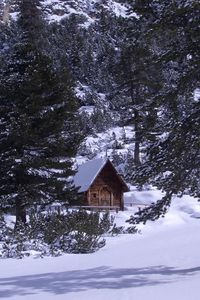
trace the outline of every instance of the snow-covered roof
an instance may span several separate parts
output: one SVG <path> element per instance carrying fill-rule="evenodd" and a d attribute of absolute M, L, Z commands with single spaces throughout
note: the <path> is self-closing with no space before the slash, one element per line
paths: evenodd
<path fill-rule="evenodd" d="M 83 192 L 87 191 L 97 176 L 103 168 L 107 162 L 109 160 L 106 158 L 96 158 L 98 159 L 91 160 L 87 162 L 84 163 L 78 167 L 78 170 L 74 177 L 74 183 L 76 187 L 80 187 L 79 190 L 79 192 Z"/>

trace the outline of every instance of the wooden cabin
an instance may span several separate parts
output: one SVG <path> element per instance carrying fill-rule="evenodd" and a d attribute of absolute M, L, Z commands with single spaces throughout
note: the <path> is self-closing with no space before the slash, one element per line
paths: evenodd
<path fill-rule="evenodd" d="M 87 206 L 91 207 L 115 209 L 124 210 L 124 204 L 123 193 L 129 191 L 129 189 L 122 177 L 120 176 L 115 168 L 109 159 L 99 158 L 87 162 L 79 166 L 78 170 L 74 178 L 74 185 L 80 189 L 78 190 L 82 197 L 81 196 L 82 201 L 81 202 L 82 206 Z"/>

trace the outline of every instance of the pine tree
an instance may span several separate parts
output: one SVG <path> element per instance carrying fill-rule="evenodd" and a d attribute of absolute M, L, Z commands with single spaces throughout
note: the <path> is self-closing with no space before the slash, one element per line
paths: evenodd
<path fill-rule="evenodd" d="M 75 155 L 80 139 L 77 116 L 77 104 L 73 92 L 73 85 L 69 71 L 64 64 L 62 70 L 54 69 L 52 59 L 48 56 L 45 41 L 48 46 L 44 31 L 45 25 L 41 15 L 40 4 L 38 0 L 18 0 L 20 14 L 17 23 L 18 35 L 10 53 L 10 57 L 3 75 L 4 80 L 1 84 L 1 112 L 2 136 L 0 144 L 1 154 L 1 164 L 3 176 L 0 181 L 1 189 L 1 206 L 12 205 L 16 208 L 16 222 L 26 222 L 26 215 L 25 208 L 32 205 L 45 204 L 55 201 L 68 201 L 77 194 L 68 179 L 73 175 L 71 158 Z"/>
<path fill-rule="evenodd" d="M 199 128 L 200 122 L 200 109 L 199 102 L 195 100 L 194 93 L 200 84 L 200 59 L 199 55 L 200 51 L 200 38 L 198 31 L 200 16 L 200 5 L 196 0 L 185 3 L 185 1 L 134 1 L 133 10 L 140 14 L 141 19 L 146 23 L 146 34 L 145 38 L 156 51 L 156 59 L 161 63 L 163 71 L 164 85 L 160 92 L 160 101 L 159 106 L 162 124 L 162 129 L 160 137 L 149 146 L 147 153 L 147 159 L 137 176 L 133 176 L 133 180 L 137 180 L 141 184 L 148 182 L 155 184 L 166 192 L 165 197 L 156 203 L 143 211 L 139 212 L 138 217 L 131 219 L 131 222 L 145 221 L 149 219 L 154 220 L 167 211 L 167 207 L 170 205 L 173 194 L 177 194 L 181 195 L 185 193 L 198 197 L 200 196 L 199 178 L 200 168 L 200 132 Z"/>
<path fill-rule="evenodd" d="M 131 21 L 127 21 L 125 29 L 126 35 L 125 39 L 126 43 L 122 43 L 119 58 L 119 62 L 116 66 L 115 74 L 115 78 L 117 86 L 115 93 L 118 94 L 118 101 L 113 105 L 121 111 L 125 124 L 132 125 L 134 126 L 135 136 L 134 161 L 135 166 L 139 166 L 141 162 L 140 155 L 140 147 L 142 142 L 147 140 L 151 136 L 151 132 L 155 130 L 156 113 L 157 103 L 157 94 L 160 88 L 162 82 L 161 77 L 160 65 L 158 62 L 154 62 L 154 54 L 152 50 L 144 40 L 144 36 L 145 28 L 141 20 L 134 17 Z M 151 124 L 147 121 L 151 119 L 152 120 Z"/>

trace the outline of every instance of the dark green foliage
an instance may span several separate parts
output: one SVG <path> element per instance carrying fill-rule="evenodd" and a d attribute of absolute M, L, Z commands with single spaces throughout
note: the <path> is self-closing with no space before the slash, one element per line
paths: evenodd
<path fill-rule="evenodd" d="M 138 227 L 134 226 L 129 226 L 131 227 L 126 228 L 123 233 L 129 234 L 133 234 L 140 233 L 142 232 L 136 228 Z"/>
<path fill-rule="evenodd" d="M 49 235 L 49 227 L 48 229 L 46 238 L 44 237 L 46 242 L 51 245 L 52 252 L 60 249 L 65 252 L 76 253 L 88 253 L 93 252 L 105 245 L 105 240 L 103 239 L 100 240 L 101 236 L 110 229 L 111 225 L 110 218 L 108 214 L 104 215 L 101 220 L 100 213 L 89 213 L 84 210 L 75 211 L 69 212 L 65 215 L 54 215 L 50 216 L 50 220 L 48 222 L 54 233 Z"/>
<path fill-rule="evenodd" d="M 112 236 L 118 235 L 121 234 L 133 234 L 140 233 L 140 231 L 135 227 L 137 226 L 131 226 L 126 228 L 123 226 L 116 226 L 116 225 L 115 223 L 110 232 Z"/>
<path fill-rule="evenodd" d="M 0 247 L 1 245 L 0 253 L 0 257 L 5 258 L 18 258 L 20 259 L 26 256 L 35 255 L 43 256 L 45 255 L 49 255 L 49 252 L 48 247 L 38 235 L 36 238 L 36 234 L 33 234 L 34 230 L 35 228 L 36 230 L 36 226 L 35 224 L 33 229 L 29 224 L 20 223 L 18 221 L 17 228 L 16 226 L 14 230 L 6 225 L 7 232 L 4 234 L 4 238 L 0 240 Z"/>
<path fill-rule="evenodd" d="M 119 170 L 121 163 L 123 167 L 124 161 L 124 156 L 120 153 L 118 153 L 116 149 L 113 149 L 112 153 L 111 154 L 112 163 L 113 163 L 115 167 L 116 165 L 116 169 L 118 167 Z"/>
<path fill-rule="evenodd" d="M 98 108 L 95 108 L 90 118 L 92 126 L 92 132 L 94 133 L 101 132 L 111 127 L 112 121 L 111 117 L 111 113 L 110 113 L 105 109 L 101 109 L 97 107 Z"/>
<path fill-rule="evenodd" d="M 157 94 L 162 84 L 162 76 L 160 65 L 158 62 L 154 61 L 154 51 L 144 39 L 145 25 L 139 18 L 132 17 L 134 18 L 128 20 L 124 26 L 125 43 L 121 42 L 120 47 L 119 58 L 114 70 L 115 88 L 110 96 L 110 100 L 115 108 L 120 111 L 122 123 L 124 125 L 133 125 L 135 133 L 134 138 L 135 145 L 134 148 L 134 163 L 133 167 L 141 164 L 140 150 L 142 143 L 149 140 L 155 131 L 155 125 L 157 118 L 156 110 L 157 106 Z"/>
<path fill-rule="evenodd" d="M 158 102 L 161 113 L 158 121 L 156 125 L 159 129 L 160 133 L 150 144 L 147 150 L 147 155 L 145 163 L 136 172 L 131 179 L 141 185 L 147 182 L 155 185 L 160 189 L 166 192 L 165 197 L 155 204 L 141 211 L 129 221 L 133 223 L 141 221 L 145 222 L 149 219 L 154 220 L 165 213 L 171 202 L 173 194 L 181 195 L 186 192 L 196 197 L 200 197 L 199 177 L 200 171 L 200 147 L 200 132 L 199 128 L 200 120 L 200 108 L 199 101 L 195 101 L 194 96 L 194 92 L 200 85 L 200 59 L 199 55 L 200 51 L 200 35 L 197 33 L 200 20 L 200 4 L 196 1 L 191 1 L 186 4 L 185 1 L 150 1 L 135 1 L 132 9 L 141 14 L 141 20 L 146 24 L 145 41 L 149 43 L 155 52 L 155 59 L 162 65 L 162 69 L 164 84 L 159 93 Z"/>
<path fill-rule="evenodd" d="M 19 223 L 18 221 L 17 227 L 18 228 L 10 232 L 10 235 L 7 236 L 6 242 L 3 243 L 3 247 L 2 256 L 8 258 L 22 258 L 25 254 L 25 253 L 28 249 L 27 250 L 28 238 L 28 227 L 25 226 L 24 223 Z"/>
<path fill-rule="evenodd" d="M 6 225 L 6 222 L 5 222 L 3 214 L 0 212 L 0 241 L 4 241 L 6 239 L 6 235 L 9 233 L 8 229 Z"/>
<path fill-rule="evenodd" d="M 128 183 L 129 181 L 130 183 L 132 176 L 133 173 L 134 175 L 136 168 L 134 163 L 134 159 L 133 154 L 129 149 L 126 156 L 126 159 L 124 163 L 125 164 L 124 171 L 124 175 Z"/>
<path fill-rule="evenodd" d="M 128 223 L 135 225 L 140 223 L 140 222 L 144 224 L 149 220 L 155 221 L 156 220 L 162 216 L 163 218 L 167 211 L 167 210 L 170 205 L 172 198 L 172 194 L 168 193 L 166 193 L 166 197 L 165 195 L 161 200 L 158 200 L 155 204 L 151 204 L 151 205 L 143 209 L 139 209 L 139 211 L 134 214 L 136 215 L 131 216 L 130 219 L 127 220 Z"/>
<path fill-rule="evenodd" d="M 85 210 L 71 210 L 63 212 L 59 211 L 47 212 L 34 212 L 32 209 L 29 214 L 29 220 L 25 226 L 24 223 L 18 223 L 18 226 L 14 228 L 10 228 L 0 216 L 0 225 L 4 225 L 0 232 L 0 257 L 5 258 L 21 258 L 32 255 L 43 257 L 49 255 L 57 256 L 66 253 L 92 253 L 105 246 L 106 241 L 104 237 L 107 236 L 115 236 L 119 234 L 132 234 L 139 233 L 135 226 L 133 226 L 126 228 L 122 226 L 118 228 L 114 222 L 114 218 L 107 212 L 89 212 Z"/>
<path fill-rule="evenodd" d="M 199 128 L 200 120 L 200 110 L 199 103 L 196 103 L 190 113 L 190 115 L 183 118 L 181 123 L 176 125 L 172 128 L 167 136 L 155 144 L 148 148 L 148 159 L 144 164 L 138 174 L 138 182 L 141 184 L 148 181 L 157 185 L 159 189 L 162 189 L 168 193 L 168 195 L 175 194 L 181 194 L 188 193 L 196 197 L 200 197 L 199 181 L 200 163 L 200 150 L 199 146 L 200 140 L 200 132 Z"/>
<path fill-rule="evenodd" d="M 35 213 L 32 211 L 29 216 L 29 220 L 28 224 L 18 223 L 17 228 L 13 229 L 6 227 L 8 230 L 3 232 L 3 236 L 0 235 L 0 256 L 10 258 L 20 258 L 31 255 L 31 253 L 42 256 L 49 255 L 57 256 L 63 253 L 90 253 L 96 251 L 105 245 L 105 239 L 101 237 L 110 231 L 113 225 L 113 220 L 108 213 L 88 212 L 85 210 L 80 210 L 78 211 L 75 210 L 64 213 L 57 212 L 49 213 L 45 212 L 39 213 Z M 0 220 L 0 224 L 6 224 L 1 218 Z"/>
<path fill-rule="evenodd" d="M 119 57 L 118 49 L 119 45 L 118 37 L 123 41 L 123 29 L 121 19 L 117 18 L 111 13 L 107 11 L 102 3 L 96 3 L 96 15 L 95 22 L 90 25 L 87 29 L 82 26 L 82 22 L 79 15 L 72 14 L 67 18 L 62 20 L 60 25 L 52 24 L 52 30 L 53 34 L 50 35 L 50 41 L 53 46 L 51 50 L 54 57 L 58 56 L 58 52 L 65 51 L 67 54 L 69 65 L 75 80 L 76 81 L 81 92 L 80 101 L 82 105 L 91 105 L 95 107 L 95 112 L 92 116 L 88 124 L 84 123 L 84 129 L 88 132 L 98 132 L 106 129 L 116 123 L 116 121 L 112 116 L 112 103 L 108 103 L 107 99 L 112 90 L 115 89 L 115 83 L 113 79 L 113 73 L 117 70 L 114 70 Z"/>
<path fill-rule="evenodd" d="M 67 64 L 55 68 L 54 63 L 45 48 L 48 44 L 45 30 L 46 26 L 43 20 L 39 6 L 39 1 L 35 0 L 30 1 L 18 0 L 20 15 L 16 24 L 17 36 L 14 40 L 11 33 L 9 37 L 13 39 L 7 62 L 2 71 L 0 103 L 1 133 L 1 143 L 0 141 L 2 175 L 0 182 L 1 190 L 1 207 L 14 206 L 16 210 L 17 222 L 26 222 L 25 208 L 35 204 L 50 203 L 54 201 L 63 201 L 67 202 L 72 198 L 76 197 L 76 192 L 68 178 L 73 175 L 71 159 L 76 153 L 81 137 L 78 127 L 77 103 L 73 90 L 73 85 Z"/>

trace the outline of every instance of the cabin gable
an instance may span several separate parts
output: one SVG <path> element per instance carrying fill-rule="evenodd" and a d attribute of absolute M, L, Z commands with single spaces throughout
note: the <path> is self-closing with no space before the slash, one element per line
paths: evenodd
<path fill-rule="evenodd" d="M 120 176 L 110 161 L 106 160 L 94 177 L 94 178 L 90 184 L 87 183 L 88 189 L 82 193 L 84 205 L 92 207 L 100 207 L 104 208 L 108 207 L 110 208 L 114 207 L 123 210 L 124 206 L 123 196 L 123 192 L 128 191 L 128 188 L 126 184 Z M 80 188 L 81 192 L 84 186 L 86 186 L 86 182 L 83 182 L 83 184 Z"/>

